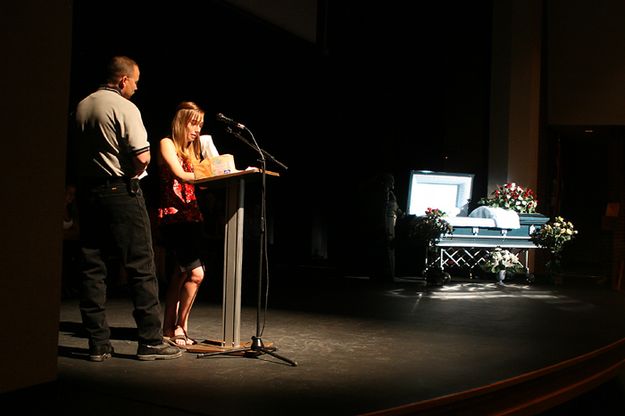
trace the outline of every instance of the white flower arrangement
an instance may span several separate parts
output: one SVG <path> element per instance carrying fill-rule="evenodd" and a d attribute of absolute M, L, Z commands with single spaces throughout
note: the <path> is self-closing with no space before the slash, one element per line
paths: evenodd
<path fill-rule="evenodd" d="M 500 271 L 515 272 L 524 272 L 525 268 L 519 260 L 517 255 L 498 247 L 491 251 L 482 266 L 483 270 L 493 273 L 496 273 Z"/>

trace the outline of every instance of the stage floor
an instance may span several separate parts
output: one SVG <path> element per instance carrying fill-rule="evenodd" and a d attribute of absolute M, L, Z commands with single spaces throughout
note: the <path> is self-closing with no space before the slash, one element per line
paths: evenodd
<path fill-rule="evenodd" d="M 92 415 L 132 414 L 229 416 L 234 415 L 355 415 L 379 411 L 480 387 L 567 360 L 625 338 L 625 295 L 598 284 L 527 285 L 522 282 L 510 282 L 502 288 L 489 281 L 455 280 L 442 287 L 427 287 L 417 282 L 374 283 L 367 280 L 293 272 L 270 282 L 269 305 L 266 315 L 261 311 L 262 340 L 276 346 L 278 354 L 298 363 L 296 367 L 270 355 L 253 358 L 225 355 L 198 358 L 196 353 L 186 352 L 181 359 L 155 362 L 140 362 L 133 358 L 136 347 L 130 300 L 124 293 L 113 294 L 109 302 L 108 313 L 116 356 L 102 363 L 86 361 L 87 343 L 80 329 L 80 317 L 76 299 L 67 299 L 62 302 L 59 338 L 59 377 L 53 402 L 66 414 L 80 413 L 88 402 Z M 221 296 L 219 284 L 205 285 L 192 312 L 189 335 L 197 340 L 218 339 L 221 332 Z M 247 282 L 241 316 L 241 342 L 249 341 L 256 332 L 256 282 Z"/>

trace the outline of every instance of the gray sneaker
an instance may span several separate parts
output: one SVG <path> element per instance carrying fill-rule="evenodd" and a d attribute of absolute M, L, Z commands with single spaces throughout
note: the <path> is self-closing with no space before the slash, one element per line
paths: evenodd
<path fill-rule="evenodd" d="M 148 345 L 140 344 L 138 348 L 137 355 L 137 359 L 146 361 L 159 360 L 175 359 L 181 357 L 184 352 L 180 349 L 170 345 L 166 343 L 162 343 L 158 345 Z"/>

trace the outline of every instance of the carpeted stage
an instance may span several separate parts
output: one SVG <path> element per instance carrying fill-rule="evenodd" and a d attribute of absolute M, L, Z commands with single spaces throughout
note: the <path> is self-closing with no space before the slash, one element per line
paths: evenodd
<path fill-rule="evenodd" d="M 253 358 L 236 355 L 199 356 L 188 351 L 180 360 L 143 363 L 132 358 L 136 350 L 129 298 L 123 293 L 113 293 L 109 302 L 109 316 L 116 356 L 102 364 L 86 361 L 87 343 L 80 329 L 80 316 L 75 298 L 62 302 L 59 342 L 59 378 L 44 408 L 68 414 L 82 414 L 89 402 L 90 415 L 146 414 L 155 415 L 301 415 L 570 414 L 572 408 L 590 414 L 611 414 L 606 406 L 616 407 L 614 414 L 623 414 L 625 407 L 622 385 L 625 354 L 625 295 L 598 283 L 526 284 L 522 281 L 510 281 L 502 288 L 489 281 L 457 279 L 442 287 L 428 287 L 418 280 L 380 284 L 363 279 L 339 277 L 305 271 L 284 274 L 270 283 L 268 312 L 261 319 L 263 342 L 273 344 L 280 355 L 298 363 L 297 367 L 268 354 Z M 218 338 L 221 330 L 221 297 L 219 283 L 205 285 L 192 313 L 190 335 L 199 341 Z M 256 292 L 251 281 L 242 295 L 241 341 L 249 341 L 256 332 Z"/>

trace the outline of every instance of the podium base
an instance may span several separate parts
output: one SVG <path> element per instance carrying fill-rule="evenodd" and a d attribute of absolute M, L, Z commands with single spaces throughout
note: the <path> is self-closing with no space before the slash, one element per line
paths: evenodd
<path fill-rule="evenodd" d="M 250 350 L 252 347 L 252 341 L 242 343 L 238 346 L 234 347 L 230 347 L 224 346 L 224 341 L 212 340 L 205 340 L 196 344 L 183 347 L 186 351 L 194 353 L 209 353 L 213 352 L 228 353 L 236 354 L 237 352 L 244 356 L 245 350 Z M 273 343 L 269 342 L 267 347 L 272 348 Z"/>

